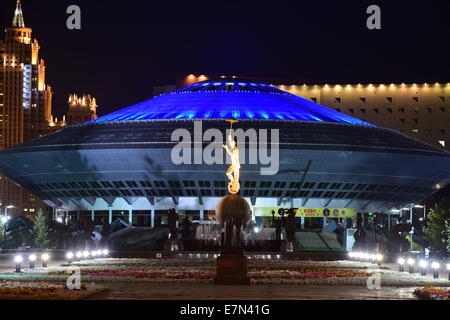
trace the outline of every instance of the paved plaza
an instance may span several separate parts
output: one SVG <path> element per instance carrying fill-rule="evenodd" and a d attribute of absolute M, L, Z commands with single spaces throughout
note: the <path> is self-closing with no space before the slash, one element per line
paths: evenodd
<path fill-rule="evenodd" d="M 383 287 L 379 290 L 370 290 L 365 287 L 351 286 L 325 286 L 281 285 L 261 285 L 239 286 L 217 286 L 206 284 L 164 284 L 164 290 L 161 290 L 161 284 L 141 283 L 108 283 L 103 285 L 111 289 L 93 296 L 88 299 L 93 300 L 194 300 L 415 300 L 416 298 L 413 293 L 415 288 L 408 287 L 406 288 Z"/>

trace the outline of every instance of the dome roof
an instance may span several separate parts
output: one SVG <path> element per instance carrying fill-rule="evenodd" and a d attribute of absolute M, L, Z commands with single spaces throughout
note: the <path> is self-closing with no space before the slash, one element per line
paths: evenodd
<path fill-rule="evenodd" d="M 97 123 L 117 121 L 187 119 L 236 119 L 289 120 L 322 122 L 330 122 L 370 126 L 374 126 L 366 122 L 341 113 L 320 105 L 298 96 L 286 92 L 266 84 L 235 80 L 225 80 L 199 82 L 154 98 L 99 118 L 90 122 Z"/>

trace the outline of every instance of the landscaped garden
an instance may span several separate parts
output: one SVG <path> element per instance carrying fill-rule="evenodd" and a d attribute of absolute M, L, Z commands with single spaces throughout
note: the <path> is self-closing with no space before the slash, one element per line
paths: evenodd
<path fill-rule="evenodd" d="M 48 269 L 23 269 L 22 273 L 12 273 L 0 275 L 0 280 L 39 281 L 64 283 L 69 277 L 74 267 L 80 268 L 82 281 L 86 283 L 131 282 L 170 283 L 212 283 L 215 276 L 216 260 L 160 259 L 98 259 L 79 262 Z M 381 285 L 388 286 L 450 286 L 450 281 L 421 276 L 417 274 L 402 273 L 387 269 L 381 269 L 375 264 L 351 261 L 322 262 L 318 261 L 266 260 L 260 260 L 248 259 L 248 266 L 249 275 L 252 284 L 334 285 L 353 285 L 366 286 L 369 277 L 373 276 L 381 278 Z"/>
<path fill-rule="evenodd" d="M 59 282 L 31 281 L 3 280 L 0 280 L 0 300 L 12 299 L 17 300 L 52 300 L 56 299 L 61 300 L 76 300 L 85 298 L 105 290 L 103 286 L 93 284 L 87 285 L 83 284 L 80 288 L 80 290 L 69 290 L 66 286 L 65 282 L 57 283 Z"/>

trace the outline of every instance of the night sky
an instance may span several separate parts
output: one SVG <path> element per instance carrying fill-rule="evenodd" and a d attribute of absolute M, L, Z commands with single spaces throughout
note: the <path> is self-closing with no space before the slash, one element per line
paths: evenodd
<path fill-rule="evenodd" d="M 263 77 L 288 77 L 333 83 L 450 82 L 450 18 L 450 1 L 390 1 L 249 1 L 168 1 L 36 0 L 22 0 L 26 26 L 31 27 L 42 48 L 40 56 L 46 60 L 48 82 L 54 89 L 54 113 L 61 115 L 66 109 L 66 101 L 69 93 L 92 93 L 98 100 L 99 114 L 102 115 L 150 98 L 155 85 L 175 84 L 176 74 L 218 74 Z M 66 7 L 72 4 L 78 4 L 82 10 L 82 31 L 71 31 L 66 28 Z M 382 8 L 382 30 L 371 31 L 366 28 L 366 7 L 376 3 Z M 16 0 L 1 0 L 0 23 L 2 27 L 11 25 Z"/>

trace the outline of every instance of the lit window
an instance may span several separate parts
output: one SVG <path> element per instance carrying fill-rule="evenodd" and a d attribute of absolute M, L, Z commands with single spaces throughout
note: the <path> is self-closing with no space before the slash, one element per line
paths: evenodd
<path fill-rule="evenodd" d="M 440 145 L 441 144 L 444 148 L 446 145 L 446 144 L 444 140 L 440 140 L 442 141 L 438 141 Z"/>

